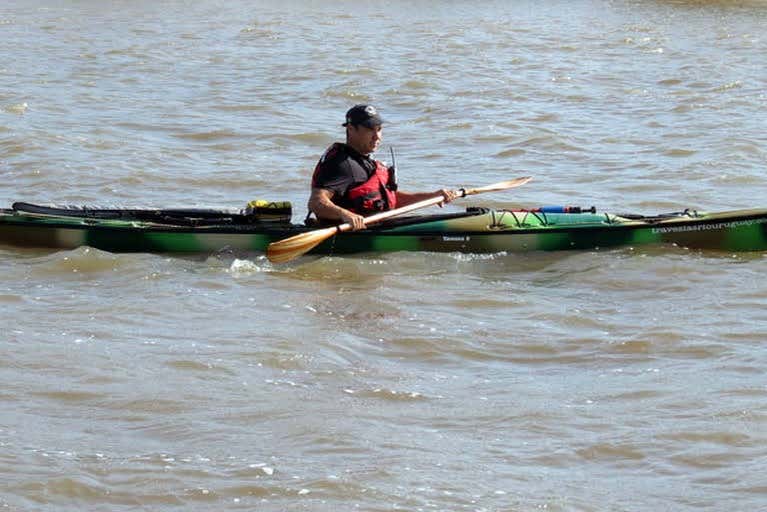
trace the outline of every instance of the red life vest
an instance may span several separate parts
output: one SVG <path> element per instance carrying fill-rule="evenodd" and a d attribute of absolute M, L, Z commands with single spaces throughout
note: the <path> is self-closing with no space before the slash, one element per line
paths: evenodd
<path fill-rule="evenodd" d="M 349 209 L 354 212 L 360 214 L 365 214 L 387 210 L 396 208 L 397 199 L 396 196 L 396 185 L 393 181 L 388 168 L 381 161 L 376 161 L 376 167 L 375 171 L 366 182 L 357 185 L 349 188 L 346 193 L 345 202 L 351 206 Z"/>

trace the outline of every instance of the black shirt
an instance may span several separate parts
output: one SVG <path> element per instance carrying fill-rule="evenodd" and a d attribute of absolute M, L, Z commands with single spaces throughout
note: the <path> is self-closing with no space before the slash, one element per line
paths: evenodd
<path fill-rule="evenodd" d="M 326 151 L 320 159 L 315 168 L 312 180 L 312 188 L 318 188 L 330 190 L 334 193 L 333 202 L 342 207 L 346 207 L 344 200 L 348 189 L 365 182 L 372 176 L 376 169 L 376 161 L 368 156 L 363 155 L 344 143 L 334 143 Z"/>

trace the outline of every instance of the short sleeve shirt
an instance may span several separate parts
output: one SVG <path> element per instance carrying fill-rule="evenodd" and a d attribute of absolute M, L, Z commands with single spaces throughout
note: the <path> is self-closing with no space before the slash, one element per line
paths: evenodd
<path fill-rule="evenodd" d="M 318 188 L 330 190 L 334 193 L 333 202 L 343 207 L 346 194 L 349 188 L 368 181 L 376 169 L 376 161 L 368 156 L 362 155 L 344 143 L 335 143 L 326 150 L 320 159 L 315 168 L 312 180 L 312 188 Z"/>

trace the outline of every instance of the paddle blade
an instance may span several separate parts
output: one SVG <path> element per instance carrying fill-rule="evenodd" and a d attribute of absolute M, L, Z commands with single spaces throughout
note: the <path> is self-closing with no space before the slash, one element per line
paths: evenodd
<path fill-rule="evenodd" d="M 532 176 L 527 176 L 501 182 L 481 187 L 465 189 L 465 195 L 470 195 L 488 192 L 501 191 L 517 187 L 523 185 L 531 180 Z"/>
<path fill-rule="evenodd" d="M 324 241 L 332 236 L 338 231 L 338 227 L 329 227 L 299 234 L 270 244 L 267 248 L 267 257 L 270 262 L 275 263 L 285 263 L 294 259 L 306 253 Z"/>

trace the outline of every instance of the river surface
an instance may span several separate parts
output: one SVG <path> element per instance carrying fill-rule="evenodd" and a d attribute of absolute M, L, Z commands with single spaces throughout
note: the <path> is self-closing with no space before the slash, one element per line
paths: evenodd
<path fill-rule="evenodd" d="M 275 267 L 260 254 L 207 254 L 191 257 L 109 253 L 87 248 L 58 252 L 0 247 L 0 509 L 13 511 L 224 510 L 295 511 L 681 511 L 764 510 L 767 505 L 767 259 L 761 254 L 723 254 L 659 247 L 519 256 L 406 253 L 310 258 Z M 409 190 L 482 185 L 529 174 L 535 179 L 519 189 L 450 204 L 451 212 L 472 204 L 531 207 L 546 204 L 595 205 L 601 211 L 656 213 L 691 208 L 709 211 L 767 205 L 767 3 L 755 1 L 592 0 L 572 1 L 186 1 L 4 0 L 0 13 L 0 205 L 18 201 L 70 204 L 223 206 L 236 208 L 255 198 L 293 201 L 296 221 L 304 217 L 311 169 L 326 146 L 342 137 L 343 112 L 355 103 L 374 103 L 388 121 L 380 158 L 397 148 L 400 184 Z"/>

